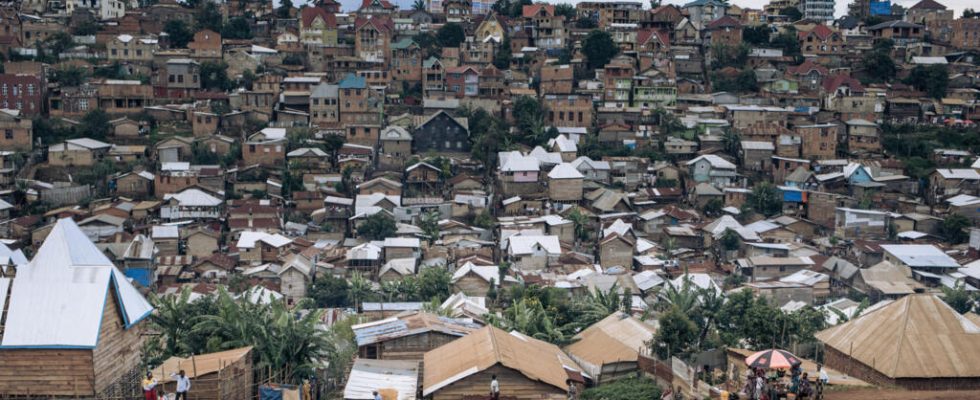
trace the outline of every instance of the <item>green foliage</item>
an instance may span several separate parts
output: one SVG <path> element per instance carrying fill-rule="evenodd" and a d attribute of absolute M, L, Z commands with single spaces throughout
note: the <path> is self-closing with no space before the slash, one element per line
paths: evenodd
<path fill-rule="evenodd" d="M 465 39 L 465 32 L 462 26 L 456 23 L 447 23 L 438 29 L 436 36 L 437 42 L 440 46 L 453 48 L 454 47 L 458 47 Z"/>
<path fill-rule="evenodd" d="M 229 20 L 227 24 L 224 25 L 220 33 L 221 33 L 222 39 L 251 39 L 252 37 L 251 27 L 246 19 L 242 17 L 236 17 Z M 289 0 L 283 0 L 285 5 Z"/>
<path fill-rule="evenodd" d="M 948 305 L 961 314 L 965 314 L 974 309 L 976 302 L 974 298 L 975 296 L 966 290 L 964 284 L 961 282 L 956 284 L 954 288 L 942 287 L 942 298 Z"/>
<path fill-rule="evenodd" d="M 593 18 L 586 17 L 582 17 L 575 20 L 575 27 L 581 29 L 590 29 L 588 30 L 596 29 L 598 26 L 596 22 Z"/>
<path fill-rule="evenodd" d="M 434 57 L 439 58 L 441 55 L 441 48 L 434 33 L 430 31 L 431 32 L 423 32 L 418 34 L 413 37 L 414 42 L 419 45 L 420 49 L 425 56 L 425 58 Z"/>
<path fill-rule="evenodd" d="M 293 7 L 293 2 L 290 0 L 281 0 L 280 7 L 276 9 L 276 17 L 282 19 L 286 19 L 290 18 L 291 14 L 291 10 Z"/>
<path fill-rule="evenodd" d="M 966 19 L 975 17 L 980 16 L 980 13 L 976 12 L 973 8 L 967 8 L 963 10 L 962 17 Z"/>
<path fill-rule="evenodd" d="M 503 316 L 500 320 L 495 321 L 498 328 L 509 330 L 515 330 L 531 337 L 553 343 L 564 343 L 567 336 L 556 322 L 552 314 L 548 313 L 539 299 L 535 298 L 523 298 L 516 301 L 504 311 Z"/>
<path fill-rule="evenodd" d="M 783 50 L 783 55 L 790 57 L 798 57 L 803 56 L 798 38 L 797 31 L 793 26 L 789 25 L 789 26 L 784 27 L 784 32 L 781 33 L 772 38 L 771 44 L 775 47 Z"/>
<path fill-rule="evenodd" d="M 77 131 L 80 136 L 100 140 L 104 140 L 111 130 L 112 128 L 109 116 L 106 112 L 101 109 L 95 109 L 85 114 L 77 127 Z"/>
<path fill-rule="evenodd" d="M 889 38 L 875 43 L 873 50 L 865 53 L 862 59 L 861 64 L 864 69 L 869 82 L 887 82 L 892 80 L 895 76 L 897 72 L 897 66 L 891 54 L 891 49 L 894 43 Z"/>
<path fill-rule="evenodd" d="M 495 225 L 495 221 L 493 217 L 487 209 L 483 209 L 475 218 L 472 225 L 485 229 L 492 229 Z"/>
<path fill-rule="evenodd" d="M 394 236 L 397 230 L 396 224 L 393 218 L 385 212 L 378 212 L 366 218 L 365 222 L 357 229 L 359 234 L 371 240 L 383 240 L 384 238 Z"/>
<path fill-rule="evenodd" d="M 86 69 L 78 66 L 66 66 L 66 67 L 55 69 L 51 72 L 50 81 L 53 83 L 58 83 L 63 87 L 78 86 L 85 82 L 88 74 Z"/>
<path fill-rule="evenodd" d="M 423 215 L 419 223 L 419 227 L 426 236 L 430 244 L 431 244 L 438 240 L 440 236 L 439 221 L 440 214 L 434 210 Z"/>
<path fill-rule="evenodd" d="M 741 243 L 741 239 L 738 233 L 731 229 L 726 229 L 726 230 L 721 239 L 721 245 L 724 250 L 729 251 L 733 251 L 738 249 Z"/>
<path fill-rule="evenodd" d="M 178 296 L 150 297 L 157 311 L 150 316 L 150 321 L 156 331 L 160 332 L 157 349 L 162 353 L 148 356 L 150 360 L 161 360 L 172 355 L 185 356 L 246 346 L 253 346 L 255 369 L 270 370 L 275 374 L 282 375 L 291 382 L 298 382 L 312 373 L 316 364 L 344 347 L 345 343 L 319 328 L 320 312 L 311 312 L 302 316 L 294 315 L 282 301 L 274 301 L 268 304 L 253 304 L 242 298 L 236 299 L 223 289 L 219 289 L 217 296 L 189 302 L 190 290 L 185 288 Z"/>
<path fill-rule="evenodd" d="M 200 68 L 201 85 L 203 89 L 225 91 L 232 90 L 235 86 L 234 82 L 230 80 L 227 74 L 228 65 L 224 62 L 208 62 L 201 63 Z"/>
<path fill-rule="evenodd" d="M 574 6 L 570 4 L 566 3 L 560 3 L 555 5 L 555 13 L 556 15 L 565 17 L 565 21 L 570 21 L 574 20 L 577 16 L 577 12 Z"/>
<path fill-rule="evenodd" d="M 524 5 L 531 5 L 533 0 L 497 0 L 492 7 L 493 11 L 512 18 L 516 18 L 522 16 L 522 10 Z"/>
<path fill-rule="evenodd" d="M 94 21 L 84 21 L 73 28 L 72 34 L 82 36 L 95 35 L 99 30 L 101 26 L 100 24 Z"/>
<path fill-rule="evenodd" d="M 611 35 L 605 31 L 597 30 L 592 30 L 586 37 L 583 42 L 582 51 L 585 56 L 590 69 L 602 68 L 619 53 L 619 48 L 613 40 Z"/>
<path fill-rule="evenodd" d="M 749 44 L 766 46 L 770 44 L 770 38 L 772 34 L 772 29 L 767 25 L 758 25 L 754 26 L 743 27 L 743 38 L 744 42 Z"/>
<path fill-rule="evenodd" d="M 595 387 L 584 390 L 581 395 L 581 400 L 641 400 L 660 399 L 662 394 L 660 387 L 650 378 L 644 376 L 642 377 L 633 377 L 622 379 Z"/>
<path fill-rule="evenodd" d="M 714 198 L 709 201 L 703 206 L 701 210 L 706 216 L 713 217 L 719 215 L 724 207 L 724 200 L 718 198 Z"/>
<path fill-rule="evenodd" d="M 567 218 L 573 222 L 575 234 L 576 237 L 581 240 L 585 240 L 589 237 L 591 229 L 590 228 L 590 222 L 588 217 L 582 213 L 578 207 L 577 207 L 568 213 Z"/>
<path fill-rule="evenodd" d="M 714 91 L 743 92 L 753 92 L 758 91 L 759 87 L 754 71 L 750 69 L 746 69 L 739 72 L 737 76 L 730 78 L 718 73 L 711 74 L 712 88 Z"/>
<path fill-rule="evenodd" d="M 949 73 L 946 65 L 936 65 L 920 66 L 915 67 L 910 74 L 905 80 L 905 84 L 910 84 L 918 90 L 926 92 L 928 96 L 938 100 L 945 96 L 949 82 Z"/>
<path fill-rule="evenodd" d="M 952 244 L 957 244 L 965 242 L 969 237 L 969 233 L 965 230 L 973 225 L 970 220 L 964 216 L 959 214 L 951 214 L 944 219 L 941 231 L 946 240 Z"/>
<path fill-rule="evenodd" d="M 208 1 L 202 1 L 196 8 L 194 21 L 198 30 L 205 29 L 209 29 L 216 32 L 221 32 L 223 20 L 216 3 Z"/>
<path fill-rule="evenodd" d="M 814 341 L 813 335 L 826 327 L 825 316 L 821 311 L 808 307 L 792 313 L 785 313 L 775 306 L 769 303 L 765 297 L 755 297 L 750 290 L 741 290 L 730 294 L 718 313 L 718 328 L 722 341 L 726 344 L 732 346 L 738 345 L 743 340 L 753 349 L 759 350 L 772 347 L 787 348 L 794 343 L 809 343 Z"/>
<path fill-rule="evenodd" d="M 510 136 L 507 132 L 509 128 L 505 121 L 489 113 L 482 108 L 472 109 L 466 108 L 460 112 L 461 116 L 469 118 L 470 136 L 472 143 L 472 154 L 475 159 L 481 161 L 488 170 L 492 170 L 496 166 L 497 158 L 497 152 L 510 149 Z"/>
<path fill-rule="evenodd" d="M 545 118 L 547 111 L 544 105 L 535 98 L 528 96 L 520 96 L 513 105 L 513 114 L 520 137 L 524 143 L 534 142 L 539 132 L 545 129 Z M 543 140 L 547 141 L 547 137 Z"/>
<path fill-rule="evenodd" d="M 510 38 L 505 36 L 500 46 L 497 50 L 493 60 L 493 65 L 497 68 L 501 70 L 509 69 L 512 59 L 512 54 Z"/>
<path fill-rule="evenodd" d="M 789 21 L 797 21 L 803 18 L 803 14 L 798 8 L 790 6 L 792 7 L 786 7 L 780 10 L 779 14 L 788 17 Z"/>
<path fill-rule="evenodd" d="M 652 349 L 660 359 L 667 360 L 672 356 L 684 355 L 691 351 L 698 337 L 698 329 L 696 324 L 682 311 L 677 307 L 671 307 L 668 311 L 660 316 L 659 320 L 659 328 L 655 335 L 652 345 Z"/>
<path fill-rule="evenodd" d="M 748 59 L 750 47 L 744 43 L 734 48 L 725 44 L 717 43 L 711 47 L 712 59 L 711 69 L 719 69 L 727 67 L 733 67 L 739 69 L 743 69 Z"/>
<path fill-rule="evenodd" d="M 779 190 L 772 184 L 768 182 L 761 182 L 755 186 L 749 196 L 749 200 L 747 204 L 755 211 L 769 217 L 781 213 L 783 205 L 782 196 Z"/>
<path fill-rule="evenodd" d="M 425 0 L 415 0 L 412 4 L 412 10 L 418 11 L 422 11 L 426 9 L 426 5 Z"/>
<path fill-rule="evenodd" d="M 290 54 L 283 58 L 282 65 L 289 65 L 298 66 L 303 65 L 303 56 L 296 54 Z"/>
<path fill-rule="evenodd" d="M 164 26 L 163 31 L 168 33 L 171 46 L 177 48 L 186 48 L 189 42 L 193 40 L 194 34 L 187 25 L 185 21 L 178 19 L 170 19 Z"/>
<path fill-rule="evenodd" d="M 452 276 L 447 269 L 440 266 L 430 266 L 422 269 L 419 274 L 417 284 L 415 287 L 416 292 L 413 299 L 423 301 L 437 299 L 440 303 L 450 296 L 451 281 Z"/>

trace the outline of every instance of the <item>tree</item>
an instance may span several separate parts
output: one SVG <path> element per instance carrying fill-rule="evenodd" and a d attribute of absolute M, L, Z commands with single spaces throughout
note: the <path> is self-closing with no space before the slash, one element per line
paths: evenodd
<path fill-rule="evenodd" d="M 437 42 L 440 46 L 452 48 L 458 47 L 465 39 L 465 32 L 462 26 L 456 23 L 447 23 L 438 29 L 436 36 Z"/>
<path fill-rule="evenodd" d="M 679 309 L 675 307 L 671 307 L 667 312 L 660 316 L 659 321 L 659 328 L 651 344 L 653 352 L 662 360 L 669 360 L 671 356 L 682 355 L 690 351 L 694 345 L 698 337 L 698 330 L 696 324 L 688 318 L 688 316 Z"/>
<path fill-rule="evenodd" d="M 168 34 L 171 46 L 177 48 L 186 48 L 189 42 L 193 40 L 193 33 L 188 27 L 185 21 L 178 19 L 170 19 L 164 26 L 163 31 Z"/>
<path fill-rule="evenodd" d="M 781 194 L 777 188 L 768 182 L 762 182 L 754 187 L 749 196 L 748 203 L 753 210 L 768 217 L 774 215 L 778 214 L 782 211 L 783 203 Z"/>
<path fill-rule="evenodd" d="M 447 269 L 440 266 L 430 266 L 422 269 L 419 274 L 416 291 L 416 299 L 422 301 L 427 301 L 435 299 L 441 303 L 450 295 L 451 280 L 452 276 Z"/>
<path fill-rule="evenodd" d="M 497 68 L 501 70 L 509 69 L 512 59 L 512 54 L 510 38 L 505 36 L 499 48 L 494 56 L 493 65 Z"/>
<path fill-rule="evenodd" d="M 199 4 L 196 8 L 194 21 L 198 30 L 205 29 L 209 29 L 216 32 L 222 32 L 222 16 L 215 2 L 205 1 Z"/>
<path fill-rule="evenodd" d="M 554 315 L 549 313 L 538 298 L 522 298 L 514 302 L 504 311 L 501 319 L 493 321 L 500 328 L 507 330 L 515 330 L 521 333 L 535 338 L 553 343 L 561 343 L 565 341 L 566 335 L 555 321 Z"/>
<path fill-rule="evenodd" d="M 533 133 L 534 130 L 543 126 L 546 113 L 545 106 L 535 98 L 530 96 L 521 96 L 514 102 L 513 113 L 520 136 L 527 136 Z"/>
<path fill-rule="evenodd" d="M 592 30 L 586 37 L 583 42 L 582 51 L 585 56 L 590 69 L 602 68 L 619 53 L 619 48 L 613 40 L 611 35 L 605 31 L 597 30 Z"/>
<path fill-rule="evenodd" d="M 78 86 L 85 82 L 87 76 L 87 72 L 84 68 L 76 66 L 67 66 L 53 70 L 51 73 L 51 82 L 57 82 L 63 87 Z"/>
<path fill-rule="evenodd" d="M 370 297 L 374 293 L 370 281 L 363 276 L 360 272 L 354 272 L 349 280 L 347 293 L 349 304 L 353 305 L 356 311 L 360 312 L 360 307 L 362 302 Z"/>
<path fill-rule="evenodd" d="M 348 295 L 349 283 L 344 279 L 338 278 L 328 274 L 322 276 L 317 276 L 310 288 L 308 295 L 315 301 L 317 308 L 340 307 L 346 307 L 350 305 L 348 301 Z"/>
<path fill-rule="evenodd" d="M 872 51 L 866 52 L 861 62 L 869 81 L 876 82 L 887 82 L 894 78 L 897 72 L 897 67 L 895 62 L 891 55 L 891 49 L 894 43 L 891 39 L 884 39 L 875 43 Z"/>
<path fill-rule="evenodd" d="M 780 10 L 780 15 L 787 16 L 790 21 L 797 21 L 802 19 L 803 15 L 798 8 L 790 6 L 791 7 L 786 7 Z"/>
<path fill-rule="evenodd" d="M 359 234 L 371 240 L 383 240 L 384 238 L 394 236 L 397 230 L 396 224 L 393 218 L 385 212 L 381 211 L 367 217 L 365 221 L 357 230 Z"/>
<path fill-rule="evenodd" d="M 577 12 L 574 6 L 570 4 L 564 3 L 560 3 L 555 6 L 555 16 L 564 16 L 566 21 L 571 21 L 575 20 L 577 16 Z"/>
<path fill-rule="evenodd" d="M 715 198 L 710 200 L 703 206 L 701 210 L 706 216 L 713 217 L 719 215 L 724 207 L 724 200 L 719 198 Z"/>
<path fill-rule="evenodd" d="M 78 126 L 78 131 L 82 137 L 86 137 L 100 140 L 105 139 L 111 129 L 110 119 L 107 113 L 101 109 L 95 109 L 85 114 Z"/>
<path fill-rule="evenodd" d="M 484 229 L 490 229 L 494 227 L 495 223 L 493 216 L 490 214 L 489 210 L 485 209 L 474 218 L 473 225 Z"/>
<path fill-rule="evenodd" d="M 767 46 L 770 44 L 770 38 L 772 34 L 772 29 L 767 25 L 756 25 L 756 26 L 743 27 L 743 41 L 749 44 Z"/>
<path fill-rule="evenodd" d="M 722 138 L 722 144 L 724 149 L 726 153 L 734 155 L 739 153 L 741 146 L 741 137 L 739 133 L 733 129 L 729 128 L 726 128 L 723 133 Z"/>
<path fill-rule="evenodd" d="M 946 240 L 953 244 L 957 244 L 965 242 L 969 238 L 969 234 L 965 229 L 973 225 L 972 224 L 969 219 L 959 214 L 951 214 L 944 219 L 941 231 Z"/>
<path fill-rule="evenodd" d="M 588 239 L 590 230 L 589 222 L 589 218 L 581 212 L 577 206 L 566 217 L 573 222 L 575 234 L 575 237 L 581 240 L 585 240 Z"/>
<path fill-rule="evenodd" d="M 213 62 L 207 61 L 200 64 L 200 71 L 201 85 L 203 89 L 225 91 L 233 89 L 235 85 L 229 78 L 227 74 L 228 65 L 224 62 Z"/>
<path fill-rule="evenodd" d="M 977 17 L 980 13 L 978 13 L 971 8 L 967 8 L 965 9 L 964 9 L 962 14 L 962 18 L 967 19 Z"/>
<path fill-rule="evenodd" d="M 85 21 L 73 28 L 72 33 L 75 35 L 83 36 L 94 35 L 98 32 L 101 26 L 100 24 L 94 21 Z"/>
<path fill-rule="evenodd" d="M 421 11 L 425 10 L 426 6 L 425 0 L 415 0 L 412 4 L 412 9 L 415 11 Z"/>
<path fill-rule="evenodd" d="M 740 247 L 741 241 L 740 235 L 735 231 L 731 229 L 726 229 L 721 239 L 721 246 L 723 250 L 728 251 L 732 251 L 736 250 Z"/>
<path fill-rule="evenodd" d="M 974 308 L 975 302 L 970 293 L 971 292 L 966 291 L 964 284 L 960 282 L 955 285 L 955 288 L 942 287 L 942 298 L 948 305 L 961 314 L 965 314 Z"/>
<path fill-rule="evenodd" d="M 293 2 L 290 0 L 281 0 L 281 5 L 276 11 L 277 18 L 283 19 L 287 19 L 291 17 L 291 11 L 293 8 Z"/>
<path fill-rule="evenodd" d="M 620 310 L 623 303 L 618 286 L 614 284 L 608 291 L 603 291 L 599 289 L 592 291 L 579 302 L 578 307 L 579 314 L 574 323 L 576 326 L 583 329 L 599 321 Z"/>
<path fill-rule="evenodd" d="M 419 226 L 429 241 L 430 245 L 436 242 L 440 238 L 439 220 L 440 214 L 436 211 L 430 211 L 422 216 Z"/>
<path fill-rule="evenodd" d="M 938 64 L 937 65 L 921 66 L 916 66 L 905 80 L 905 84 L 910 84 L 918 90 L 926 92 L 928 96 L 937 99 L 941 99 L 945 96 L 949 82 L 949 76 L 947 66 Z"/>
<path fill-rule="evenodd" d="M 244 17 L 236 17 L 229 20 L 228 23 L 223 26 L 221 33 L 222 39 L 250 39 L 253 37 L 249 23 Z M 283 0 L 288 1 L 290 0 Z"/>
<path fill-rule="evenodd" d="M 784 32 L 772 38 L 772 46 L 782 49 L 784 56 L 793 57 L 800 57 L 802 54 L 801 47 L 798 39 L 797 30 L 792 25 L 784 27 Z"/>

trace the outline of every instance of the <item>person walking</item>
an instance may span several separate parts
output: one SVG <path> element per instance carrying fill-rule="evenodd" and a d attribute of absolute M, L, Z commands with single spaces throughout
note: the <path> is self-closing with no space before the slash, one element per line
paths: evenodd
<path fill-rule="evenodd" d="M 380 395 L 378 391 L 373 391 L 373 400 L 382 400 L 382 396 Z"/>
<path fill-rule="evenodd" d="M 568 379 L 566 379 L 567 391 L 568 400 L 576 400 L 577 398 L 577 388 L 575 384 L 572 380 Z"/>
<path fill-rule="evenodd" d="M 172 374 L 171 377 L 175 378 L 177 384 L 176 391 L 176 395 L 174 400 L 186 400 L 188 399 L 187 395 L 191 387 L 191 383 L 189 377 L 187 377 L 184 370 L 180 370 L 178 374 Z"/>
<path fill-rule="evenodd" d="M 499 383 L 495 374 L 493 376 L 492 374 L 492 379 L 490 385 L 490 394 L 492 399 L 495 400 L 499 400 L 500 390 Z"/>
<path fill-rule="evenodd" d="M 144 400 L 157 400 L 157 388 L 158 382 L 153 376 L 151 371 L 148 371 L 145 378 L 142 381 L 142 388 L 144 395 Z"/>

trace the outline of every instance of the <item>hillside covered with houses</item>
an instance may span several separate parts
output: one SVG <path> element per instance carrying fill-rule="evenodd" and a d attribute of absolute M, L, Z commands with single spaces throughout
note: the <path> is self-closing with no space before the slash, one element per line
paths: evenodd
<path fill-rule="evenodd" d="M 435 0 L 292 3 L 255 0 L 18 1 L 0 3 L 0 379 L 0 398 L 152 399 L 181 392 L 194 399 L 499 400 L 637 400 L 686 398 L 971 399 L 980 386 L 980 12 L 949 8 L 940 1 L 853 0 L 841 16 L 832 0 L 773 0 L 760 9 L 717 0 L 682 3 L 627 1 Z"/>

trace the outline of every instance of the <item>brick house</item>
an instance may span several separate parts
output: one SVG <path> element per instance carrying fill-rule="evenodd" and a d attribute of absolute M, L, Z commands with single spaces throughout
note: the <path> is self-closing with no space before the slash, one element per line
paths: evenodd
<path fill-rule="evenodd" d="M 421 84 L 422 80 L 422 59 L 423 55 L 421 49 L 417 43 L 410 38 L 404 38 L 391 45 L 392 54 L 390 70 L 392 80 L 398 82 L 407 82 L 411 84 Z"/>
<path fill-rule="evenodd" d="M 563 95 L 572 94 L 574 87 L 574 72 L 571 65 L 551 65 L 542 67 L 540 73 L 540 87 L 539 91 L 541 95 Z"/>
<path fill-rule="evenodd" d="M 318 6 L 311 6 L 302 8 L 300 22 L 300 41 L 304 44 L 312 44 L 326 46 L 337 46 L 337 40 L 338 36 L 337 27 L 337 20 L 335 15 Z"/>
<path fill-rule="evenodd" d="M 42 79 L 35 75 L 2 73 L 0 76 L 0 108 L 11 110 L 16 110 L 24 115 L 29 116 L 39 115 L 43 110 L 45 90 Z"/>
<path fill-rule="evenodd" d="M 739 46 L 742 41 L 742 25 L 736 19 L 726 15 L 711 22 L 706 26 L 705 45 L 708 46 L 723 45 L 731 48 Z"/>
<path fill-rule="evenodd" d="M 243 159 L 247 165 L 257 164 L 265 166 L 274 167 L 283 165 L 285 159 L 286 139 L 286 129 L 282 128 L 264 128 L 264 129 L 249 136 L 243 147 Z"/>
<path fill-rule="evenodd" d="M 127 34 L 123 34 L 115 37 L 106 44 L 108 60 L 113 61 L 147 63 L 152 61 L 155 51 L 159 49 L 158 39 L 151 37 L 137 37 Z"/>
<path fill-rule="evenodd" d="M 797 35 L 801 50 L 804 55 L 829 56 L 839 56 L 846 52 L 847 48 L 843 36 L 840 32 L 832 29 L 825 25 L 817 24 L 814 28 L 808 31 L 798 31 Z"/>
<path fill-rule="evenodd" d="M 812 124 L 810 125 L 799 125 L 793 128 L 801 139 L 801 157 L 811 159 L 832 159 L 836 157 L 837 149 L 839 126 L 835 124 Z"/>
<path fill-rule="evenodd" d="M 191 51 L 191 57 L 200 62 L 209 61 L 219 61 L 223 58 L 222 45 L 222 39 L 221 34 L 208 29 L 204 29 L 195 33 L 193 40 L 187 46 Z"/>
<path fill-rule="evenodd" d="M 329 84 L 323 83 L 313 88 L 309 98 L 310 121 L 312 126 L 324 128 L 327 127 L 336 127 L 340 121 L 339 98 L 339 86 L 335 84 Z"/>
<path fill-rule="evenodd" d="M 390 49 L 394 26 L 391 19 L 383 16 L 358 17 L 355 22 L 355 56 L 365 61 L 379 63 L 387 66 L 390 61 L 391 53 Z"/>
<path fill-rule="evenodd" d="M 0 133 L 3 133 L 0 137 L 0 149 L 6 150 L 23 151 L 31 151 L 33 142 L 32 129 L 33 124 L 32 120 L 23 116 L 15 110 L 4 109 L 0 111 Z"/>
<path fill-rule="evenodd" d="M 349 73 L 345 78 L 338 83 L 340 102 L 339 106 L 341 123 L 346 132 L 348 142 L 370 146 L 376 146 L 381 126 L 379 104 L 380 99 L 374 96 L 372 90 L 368 87 L 366 79 Z"/>
<path fill-rule="evenodd" d="M 543 105 L 549 110 L 548 117 L 548 123 L 556 127 L 587 127 L 592 125 L 594 117 L 594 111 L 592 97 L 581 95 L 546 95 L 542 100 Z"/>

